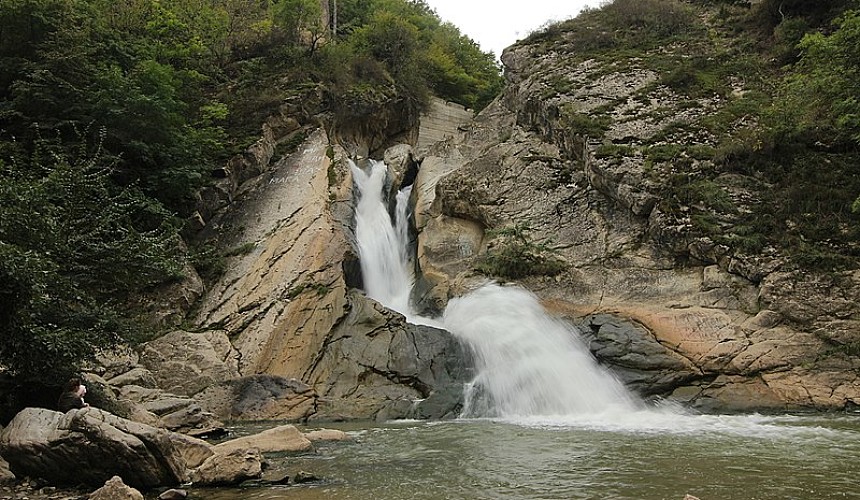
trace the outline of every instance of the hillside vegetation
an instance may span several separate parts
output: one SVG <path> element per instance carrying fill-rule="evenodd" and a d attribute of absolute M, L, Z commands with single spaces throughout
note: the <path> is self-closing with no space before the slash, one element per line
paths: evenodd
<path fill-rule="evenodd" d="M 183 218 L 193 210 L 195 191 L 210 181 L 212 171 L 259 136 L 261 122 L 285 100 L 310 88 L 321 89 L 325 106 L 333 114 L 357 108 L 367 100 L 396 100 L 409 109 L 421 111 L 431 93 L 476 109 L 488 104 L 503 84 L 495 60 L 419 0 L 338 0 L 336 18 L 326 16 L 328 0 L 273 0 L 257 2 L 234 0 L 17 0 L 0 2 L 0 328 L 5 336 L 0 348 L 0 366 L 20 380 L 34 379 L 57 383 L 92 357 L 96 349 L 140 337 L 136 312 L 126 305 L 138 295 L 180 278 L 188 253 L 179 235 Z"/>
<path fill-rule="evenodd" d="M 584 113 L 563 107 L 561 119 L 590 145 L 596 158 L 605 162 L 643 162 L 648 184 L 657 187 L 660 211 L 691 223 L 693 232 L 735 252 L 785 255 L 787 267 L 828 272 L 857 268 L 860 257 L 860 64 L 860 3 L 848 0 L 765 0 L 753 3 L 739 0 L 616 0 L 600 8 L 587 10 L 575 19 L 549 26 L 522 42 L 540 53 L 549 51 L 564 52 L 566 69 L 581 64 L 604 68 L 607 74 L 638 70 L 656 73 L 656 79 L 637 92 L 654 115 L 647 119 L 660 123 L 661 132 L 644 140 L 605 136 L 610 124 L 624 117 L 630 102 L 610 102 Z M 559 71 L 547 83 L 546 97 L 573 94 L 575 85 Z M 663 108 L 649 100 L 663 88 L 682 103 Z M 600 79 L 600 69 L 591 77 Z"/>

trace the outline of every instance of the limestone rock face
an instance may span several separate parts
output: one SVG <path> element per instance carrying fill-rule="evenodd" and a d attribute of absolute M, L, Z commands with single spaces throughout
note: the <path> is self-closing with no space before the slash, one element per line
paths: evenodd
<path fill-rule="evenodd" d="M 340 222 L 332 214 L 337 211 L 332 205 L 349 204 L 350 176 L 345 164 L 334 164 L 326 154 L 328 142 L 324 133 L 318 130 L 295 156 L 288 159 L 266 179 L 260 179 L 235 208 L 224 237 L 238 245 L 256 243 L 250 253 L 233 257 L 226 274 L 213 288 L 204 300 L 199 318 L 201 326 L 218 325 L 230 336 L 239 355 L 238 372 L 244 376 L 261 373 L 300 379 L 319 348 L 321 341 L 341 315 L 345 305 L 346 286 L 343 275 L 343 263 L 351 253 Z"/>
<path fill-rule="evenodd" d="M 249 420 L 305 421 L 315 412 L 318 395 L 312 387 L 294 378 L 290 379 L 271 375 L 251 375 L 230 380 L 211 386 L 194 397 L 220 418 L 226 420 L 244 419 Z"/>
<path fill-rule="evenodd" d="M 44 409 L 28 408 L 21 411 L 0 434 L 0 453 L 9 463 L 12 471 L 22 476 L 39 477 L 57 485 L 74 485 L 82 483 L 99 486 L 115 475 L 122 477 L 129 485 L 146 488 L 179 484 L 185 476 L 185 464 L 170 439 L 167 431 L 123 419 L 94 408 L 72 410 L 64 414 Z"/>
<path fill-rule="evenodd" d="M 464 358 L 458 344 L 445 332 L 406 324 L 401 315 L 386 312 L 350 289 L 362 285 L 356 256 L 352 248 L 352 180 L 344 149 L 329 145 L 326 135 L 319 130 L 292 156 L 284 160 L 268 179 L 248 187 L 222 232 L 228 246 L 255 243 L 246 254 L 233 257 L 225 275 L 204 299 L 197 321 L 207 334 L 230 340 L 236 351 L 203 335 L 177 331 L 148 345 L 140 359 L 161 385 L 178 394 L 190 395 L 223 419 L 278 419 L 299 421 L 330 418 L 373 418 L 385 408 L 402 408 L 384 414 L 402 417 L 411 412 L 445 415 L 456 410 L 464 381 L 457 371 Z M 408 145 L 388 149 L 389 160 L 399 165 L 394 177 L 414 175 L 414 155 Z M 413 400 L 428 399 L 423 409 L 411 409 Z"/>
<path fill-rule="evenodd" d="M 89 496 L 89 500 L 143 500 L 144 498 L 140 491 L 125 484 L 120 476 L 115 476 L 105 482 L 102 487 L 95 491 Z"/>

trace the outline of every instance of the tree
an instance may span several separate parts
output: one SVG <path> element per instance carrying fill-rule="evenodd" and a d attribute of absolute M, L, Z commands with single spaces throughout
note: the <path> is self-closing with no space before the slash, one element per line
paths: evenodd
<path fill-rule="evenodd" d="M 168 214 L 134 188 L 117 188 L 110 180 L 109 161 L 96 154 L 72 158 L 58 145 L 42 139 L 30 158 L 17 158 L 13 164 L 0 163 L 0 292 L 3 305 L 0 309 L 0 326 L 4 333 L 4 342 L 0 343 L 0 363 L 10 372 L 26 379 L 61 380 L 94 355 L 98 350 L 128 339 L 133 329 L 121 312 L 126 299 L 157 284 L 180 277 L 181 269 L 177 232 Z"/>

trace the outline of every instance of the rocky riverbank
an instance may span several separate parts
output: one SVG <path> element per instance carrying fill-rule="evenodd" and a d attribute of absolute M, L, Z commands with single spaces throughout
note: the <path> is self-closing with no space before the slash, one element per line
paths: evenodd
<path fill-rule="evenodd" d="M 0 469 L 5 492 L 8 498 L 36 498 L 67 499 L 76 498 L 105 499 L 136 498 L 135 488 L 149 492 L 155 491 L 161 494 L 160 498 L 184 498 L 184 492 L 166 490 L 184 485 L 195 487 L 228 486 L 255 480 L 261 484 L 307 482 L 314 474 L 304 472 L 295 477 L 263 478 L 266 455 L 272 453 L 283 454 L 312 452 L 317 442 L 350 440 L 343 431 L 320 429 L 304 432 L 291 425 L 279 425 L 255 434 L 228 440 L 215 444 L 183 434 L 121 418 L 99 409 L 89 408 L 71 410 L 65 414 L 46 409 L 28 408 L 20 412 L 0 434 L 0 454 L 4 460 Z M 121 495 L 116 491 L 127 491 L 129 496 Z"/>

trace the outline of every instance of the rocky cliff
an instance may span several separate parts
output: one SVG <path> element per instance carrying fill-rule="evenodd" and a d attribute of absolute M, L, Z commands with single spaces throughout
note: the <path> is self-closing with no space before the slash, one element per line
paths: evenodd
<path fill-rule="evenodd" d="M 685 154 L 657 160 L 647 152 L 652 144 L 712 147 L 714 137 L 685 131 L 684 125 L 708 119 L 730 104 L 729 99 L 712 94 L 692 99 L 661 83 L 660 73 L 636 58 L 613 62 L 589 60 L 579 63 L 562 35 L 554 44 L 541 40 L 511 47 L 502 55 L 509 85 L 502 96 L 479 115 L 466 132 L 433 147 L 424 159 L 416 186 L 416 223 L 420 232 L 418 250 L 427 307 L 437 308 L 467 285 L 475 269 L 500 243 L 492 231 L 513 227 L 529 227 L 532 240 L 548 247 L 553 258 L 563 262 L 560 272 L 526 277 L 520 282 L 542 298 L 549 310 L 578 324 L 596 357 L 643 395 L 668 397 L 705 409 L 846 408 L 860 403 L 859 358 L 848 349 L 860 336 L 860 270 L 821 273 L 785 266 L 785 257 L 777 247 L 751 252 L 716 242 L 694 230 L 689 207 L 666 208 L 664 188 L 671 172 L 714 169 L 712 161 Z M 757 194 L 767 188 L 752 176 L 728 174 L 716 178 L 721 189 L 745 210 L 754 210 Z M 663 54 L 687 48 L 661 47 Z"/>
<path fill-rule="evenodd" d="M 242 248 L 229 258 L 226 274 L 211 285 L 197 307 L 195 322 L 201 332 L 176 332 L 145 345 L 141 362 L 161 387 L 184 396 L 192 396 L 222 419 L 287 419 L 292 420 L 356 418 L 439 417 L 456 413 L 465 379 L 464 353 L 447 332 L 406 323 L 401 315 L 387 311 L 355 290 L 361 286 L 360 271 L 352 245 L 352 181 L 345 149 L 333 144 L 321 127 L 312 132 L 296 152 L 282 159 L 266 172 L 241 184 L 241 195 L 207 227 L 225 248 Z M 401 177 L 412 157 L 401 154 Z M 398 156 L 396 147 L 388 159 L 393 163 Z"/>

